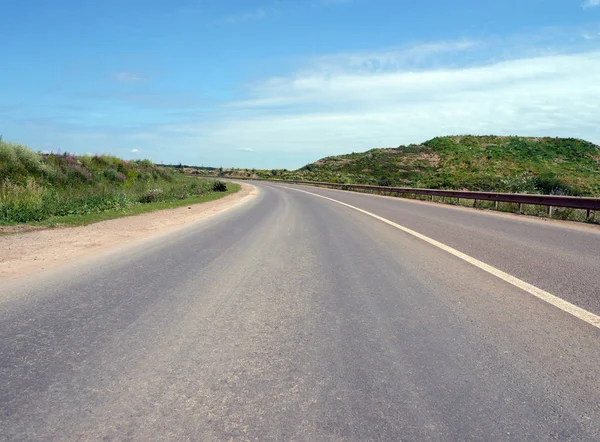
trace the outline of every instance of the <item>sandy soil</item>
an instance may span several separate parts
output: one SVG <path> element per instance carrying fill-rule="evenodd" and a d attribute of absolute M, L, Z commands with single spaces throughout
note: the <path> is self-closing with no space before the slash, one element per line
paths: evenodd
<path fill-rule="evenodd" d="M 0 280 L 25 276 L 83 257 L 114 246 L 121 246 L 126 242 L 160 233 L 187 225 L 238 205 L 255 197 L 258 191 L 255 187 L 241 182 L 242 189 L 236 193 L 217 200 L 195 205 L 165 210 L 134 216 L 105 221 L 81 227 L 35 230 L 10 235 L 0 236 Z"/>

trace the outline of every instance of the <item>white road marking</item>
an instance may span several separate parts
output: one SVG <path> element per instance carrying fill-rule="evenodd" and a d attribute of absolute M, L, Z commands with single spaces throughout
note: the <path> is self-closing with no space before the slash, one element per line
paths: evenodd
<path fill-rule="evenodd" d="M 401 225 L 375 214 L 335 199 L 314 193 L 299 189 L 282 186 L 288 189 L 293 190 L 311 195 L 331 201 L 355 210 L 379 220 L 402 231 L 420 239 L 477 267 L 519 288 L 544 301 L 580 319 L 593 326 L 600 329 L 600 316 L 594 314 L 535 286 L 517 278 L 494 267 L 442 243 Z"/>

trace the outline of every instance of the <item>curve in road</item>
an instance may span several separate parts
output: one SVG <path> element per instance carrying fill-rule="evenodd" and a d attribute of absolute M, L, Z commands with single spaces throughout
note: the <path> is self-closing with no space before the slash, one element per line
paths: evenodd
<path fill-rule="evenodd" d="M 90 259 L 37 279 L 4 284 L 0 289 L 0 438 L 24 440 L 53 439 L 294 440 L 598 440 L 600 436 L 600 330 L 407 233 L 348 207 L 275 185 L 258 183 L 261 193 L 254 201 L 163 238 Z M 401 201 L 335 192 L 335 198 L 419 232 L 534 284 L 597 314 L 598 269 L 585 260 L 599 253 L 597 233 Z M 309 190 L 330 196 L 325 189 Z"/>

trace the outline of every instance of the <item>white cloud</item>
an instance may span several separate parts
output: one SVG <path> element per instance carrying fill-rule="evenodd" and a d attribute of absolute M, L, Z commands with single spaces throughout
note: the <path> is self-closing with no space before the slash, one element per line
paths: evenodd
<path fill-rule="evenodd" d="M 104 149 L 108 143 L 116 149 L 128 149 L 133 145 L 143 149 L 144 154 L 158 162 L 180 161 L 190 164 L 295 168 L 324 156 L 381 147 L 422 142 L 435 136 L 457 134 L 485 134 L 577 137 L 600 144 L 600 46 L 597 39 L 585 37 L 598 35 L 599 29 L 593 26 L 585 29 L 548 32 L 552 37 L 524 38 L 517 36 L 510 43 L 469 41 L 437 42 L 380 51 L 336 54 L 307 61 L 297 70 L 287 75 L 269 78 L 247 86 L 241 99 L 211 107 L 187 106 L 185 102 L 172 103 L 169 122 L 150 121 L 126 125 L 121 122 L 111 125 L 105 119 L 91 127 L 73 125 L 39 128 L 38 132 L 49 134 L 67 148 L 84 145 L 89 149 Z M 144 108 L 148 103 L 133 101 L 134 105 Z M 577 42 L 561 46 L 572 37 Z M 507 53 L 512 59 L 502 59 Z M 178 114 L 173 109 L 186 110 Z M 558 45 L 544 43 L 558 41 Z M 173 146 L 165 151 L 164 145 Z"/>
<path fill-rule="evenodd" d="M 132 148 L 130 152 L 135 154 L 139 153 L 139 150 L 134 148 L 133 150 Z"/>
<path fill-rule="evenodd" d="M 588 0 L 583 4 L 584 8 L 590 8 L 600 6 L 600 0 Z"/>
<path fill-rule="evenodd" d="M 408 45 L 383 51 L 344 53 L 319 57 L 313 60 L 312 68 L 322 72 L 338 73 L 351 71 L 356 72 L 376 72 L 395 71 L 406 68 L 416 68 L 434 59 L 438 60 L 443 57 L 452 57 L 478 47 L 480 43 L 470 40 L 461 40 L 459 41 L 445 41 Z"/>
<path fill-rule="evenodd" d="M 220 150 L 242 144 L 266 153 L 284 153 L 290 155 L 309 155 L 314 159 L 327 155 L 423 141 L 438 135 L 461 134 L 503 134 L 571 136 L 600 142 L 600 128 L 596 122 L 600 111 L 600 51 L 576 54 L 528 58 L 467 68 L 435 69 L 419 72 L 406 71 L 365 73 L 341 72 L 336 74 L 316 72 L 267 80 L 255 86 L 251 92 L 254 99 L 234 104 L 236 109 L 210 124 L 177 124 L 168 126 L 169 131 L 195 137 Z"/>

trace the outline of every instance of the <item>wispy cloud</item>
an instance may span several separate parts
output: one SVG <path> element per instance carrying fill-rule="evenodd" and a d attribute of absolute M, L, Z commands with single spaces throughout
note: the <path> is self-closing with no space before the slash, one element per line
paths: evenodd
<path fill-rule="evenodd" d="M 449 56 L 454 56 L 458 53 L 468 51 L 482 44 L 472 40 L 461 40 L 459 41 L 442 41 L 416 44 L 370 52 L 360 52 L 344 53 L 322 56 L 312 60 L 312 69 L 316 68 L 322 71 L 337 72 L 343 71 L 368 72 L 376 72 L 393 71 L 405 68 L 414 68 L 435 57 L 439 63 L 440 57 Z"/>
<path fill-rule="evenodd" d="M 600 132 L 595 117 L 600 113 L 600 87 L 596 73 L 600 71 L 600 50 L 576 53 L 538 55 L 506 60 L 482 62 L 471 66 L 438 66 L 412 70 L 395 61 L 397 57 L 378 54 L 352 54 L 332 57 L 340 63 L 334 67 L 332 60 L 302 70 L 293 75 L 268 79 L 252 86 L 249 92 L 251 99 L 231 103 L 232 113 L 210 124 L 185 124 L 170 126 L 170 130 L 196 134 L 213 146 L 225 149 L 229 145 L 243 144 L 252 148 L 260 146 L 261 152 L 271 155 L 284 151 L 290 158 L 301 155 L 313 158 L 334 154 L 422 141 L 438 135 L 469 133 L 482 134 L 572 136 L 600 143 Z M 460 44 L 444 43 L 419 45 L 433 52 L 476 47 L 476 42 Z M 363 59 L 374 59 L 391 69 L 365 69 Z M 409 47 L 403 53 L 413 52 Z"/>
<path fill-rule="evenodd" d="M 553 32 L 552 40 L 536 35 L 506 39 L 501 42 L 468 40 L 429 42 L 378 51 L 335 54 L 306 60 L 296 70 L 285 75 L 263 79 L 247 86 L 240 99 L 225 103 L 189 103 L 179 100 L 163 103 L 161 97 L 131 95 L 117 98 L 119 102 L 141 107 L 161 117 L 153 121 L 139 119 L 110 125 L 107 119 L 77 126 L 70 120 L 35 129 L 66 147 L 84 145 L 88 149 L 102 149 L 108 144 L 119 147 L 115 153 L 129 154 L 132 144 L 143 150 L 143 154 L 161 162 L 165 144 L 170 146 L 170 156 L 188 164 L 200 164 L 294 168 L 324 156 L 381 147 L 420 142 L 438 135 L 459 134 L 485 134 L 577 137 L 600 143 L 600 128 L 596 122 L 600 111 L 600 47 L 598 40 L 585 37 L 598 35 L 598 28 Z M 27 124 L 41 124 L 38 120 Z"/>
<path fill-rule="evenodd" d="M 130 153 L 136 154 L 140 152 L 139 151 L 138 149 L 131 149 Z"/>
<path fill-rule="evenodd" d="M 584 8 L 591 8 L 595 7 L 600 6 L 600 0 L 587 0 L 583 5 Z"/>

